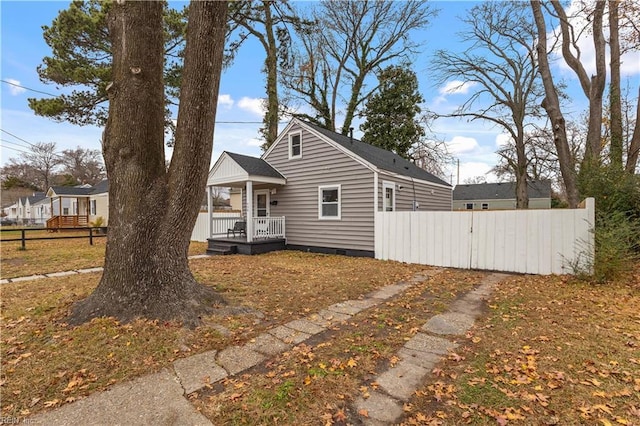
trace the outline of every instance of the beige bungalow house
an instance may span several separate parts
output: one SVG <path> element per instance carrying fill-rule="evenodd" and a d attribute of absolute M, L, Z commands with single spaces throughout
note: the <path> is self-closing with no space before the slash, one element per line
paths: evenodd
<path fill-rule="evenodd" d="M 209 188 L 216 186 L 231 187 L 233 192 L 240 190 L 242 213 L 236 218 L 209 218 L 210 226 L 209 253 L 238 253 L 250 254 L 285 248 L 317 252 L 365 256 L 374 256 L 375 211 L 452 210 L 452 187 L 446 182 L 394 153 L 328 130 L 296 118 L 289 123 L 269 149 L 259 158 L 224 151 L 210 171 L 207 184 Z"/>

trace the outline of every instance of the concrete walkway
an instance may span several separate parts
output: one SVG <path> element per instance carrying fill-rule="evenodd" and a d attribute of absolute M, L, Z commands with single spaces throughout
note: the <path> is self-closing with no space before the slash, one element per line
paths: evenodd
<path fill-rule="evenodd" d="M 0 285 L 9 283 L 29 281 L 47 278 L 61 277 L 79 274 L 101 272 L 103 271 L 103 267 L 95 267 L 93 268 L 89 268 L 73 270 L 58 272 L 43 274 L 37 274 L 28 276 L 24 276 L 11 278 L 0 279 Z M 187 258 L 192 259 L 206 258 L 211 257 L 208 255 L 194 255 Z"/>
<path fill-rule="evenodd" d="M 458 345 L 444 336 L 463 336 L 473 325 L 476 319 L 482 312 L 483 304 L 495 285 L 508 275 L 502 274 L 492 274 L 485 278 L 478 287 L 454 302 L 448 312 L 434 316 L 423 325 L 422 330 L 409 340 L 398 352 L 398 356 L 401 360 L 393 367 L 379 375 L 373 381 L 379 385 L 378 389 L 371 392 L 367 399 L 360 397 L 354 403 L 355 411 L 366 410 L 369 416 L 363 423 L 372 426 L 394 424 L 403 414 L 403 404 L 409 400 L 413 394 L 430 374 L 435 365 Z"/>
<path fill-rule="evenodd" d="M 188 394 L 244 371 L 319 334 L 365 310 L 382 303 L 430 277 L 419 274 L 409 281 L 387 286 L 360 299 L 341 302 L 308 316 L 271 329 L 244 345 L 228 347 L 220 351 L 214 350 L 174 361 L 171 368 L 118 385 L 52 411 L 26 418 L 31 424 L 54 425 L 211 425 L 210 421 L 199 413 L 186 398 Z M 361 399 L 354 402 L 357 409 L 366 409 L 369 414 L 368 424 L 375 425 L 389 424 L 402 415 L 402 405 L 421 384 L 432 368 L 455 344 L 441 336 L 465 334 L 481 311 L 483 300 L 505 275 L 493 274 L 483 281 L 480 286 L 454 303 L 448 313 L 434 316 L 424 325 L 423 330 L 406 343 L 398 353 L 402 360 L 395 367 L 377 377 L 380 388 L 365 400 Z"/>

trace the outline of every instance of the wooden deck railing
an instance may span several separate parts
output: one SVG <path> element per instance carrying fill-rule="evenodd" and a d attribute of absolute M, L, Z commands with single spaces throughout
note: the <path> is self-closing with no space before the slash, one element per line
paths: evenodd
<path fill-rule="evenodd" d="M 87 227 L 89 223 L 89 217 L 85 215 L 86 216 L 68 215 L 62 215 L 60 216 L 55 216 L 47 220 L 46 227 L 49 229 L 72 228 L 83 227 Z"/>

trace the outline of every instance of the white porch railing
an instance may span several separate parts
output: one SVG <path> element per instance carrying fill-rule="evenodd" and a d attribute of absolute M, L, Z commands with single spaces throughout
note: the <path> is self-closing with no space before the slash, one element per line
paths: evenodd
<path fill-rule="evenodd" d="M 285 238 L 285 217 L 257 217 L 253 219 L 253 239 L 272 238 Z"/>
<path fill-rule="evenodd" d="M 226 237 L 229 229 L 233 229 L 236 222 L 246 220 L 240 216 L 230 216 L 228 217 L 211 217 L 211 237 L 219 237 L 223 236 Z"/>

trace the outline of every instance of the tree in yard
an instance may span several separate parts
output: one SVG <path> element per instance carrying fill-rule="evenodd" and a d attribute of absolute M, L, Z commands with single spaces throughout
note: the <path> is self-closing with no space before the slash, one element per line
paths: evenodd
<path fill-rule="evenodd" d="M 300 113 L 300 117 L 333 131 L 340 126 L 343 134 L 347 134 L 358 109 L 376 88 L 367 89 L 366 80 L 379 68 L 390 62 L 405 59 L 417 52 L 419 46 L 411 37 L 413 31 L 425 28 L 435 13 L 424 1 L 412 1 L 399 2 L 385 1 L 323 0 L 310 21 L 315 22 L 315 26 L 297 26 L 297 49 L 293 49 L 290 66 L 283 71 L 282 82 L 292 97 L 299 100 L 311 108 L 312 114 Z M 344 109 L 344 119 L 341 127 L 337 122 L 337 115 Z"/>
<path fill-rule="evenodd" d="M 105 177 L 104 166 L 102 160 L 100 150 L 86 149 L 79 147 L 75 149 L 62 150 L 61 161 L 63 168 L 62 173 L 66 174 L 73 178 L 77 183 L 95 185 Z"/>
<path fill-rule="evenodd" d="M 223 58 L 227 3 L 218 1 L 195 1 L 190 4 L 174 150 L 169 168 L 165 168 L 164 147 L 164 131 L 165 89 L 163 82 L 164 56 L 163 1 L 119 1 L 113 3 L 106 16 L 113 57 L 112 72 L 113 85 L 107 90 L 109 97 L 109 110 L 103 142 L 103 152 L 109 181 L 109 231 L 103 275 L 97 288 L 89 297 L 75 304 L 68 320 L 70 324 L 79 324 L 95 317 L 113 316 L 122 321 L 129 321 L 137 317 L 180 320 L 186 325 L 198 325 L 201 316 L 223 301 L 215 291 L 198 283 L 190 272 L 187 257 L 190 236 L 196 220 L 206 182 L 208 167 L 212 149 L 217 97 Z"/>
<path fill-rule="evenodd" d="M 17 185 L 21 182 L 24 186 L 44 191 L 46 191 L 52 183 L 57 170 L 62 161 L 61 157 L 56 150 L 56 145 L 53 141 L 49 143 L 37 143 L 30 146 L 29 151 L 23 153 L 20 160 L 11 158 L 8 164 L 0 169 L 0 174 L 4 187 L 8 184 L 13 186 Z"/>
<path fill-rule="evenodd" d="M 589 102 L 589 116 L 585 150 L 581 171 L 587 170 L 591 166 L 596 166 L 600 163 L 603 109 L 602 105 L 606 79 L 605 50 L 606 43 L 603 32 L 603 20 L 606 1 L 595 2 L 593 13 L 589 20 L 592 24 L 591 29 L 595 54 L 596 73 L 589 77 L 580 57 L 580 50 L 577 46 L 576 34 L 570 23 L 563 6 L 559 1 L 555 0 L 550 2 L 558 17 L 558 21 L 561 29 L 562 55 L 568 66 L 574 71 L 578 78 L 583 91 Z M 619 51 L 617 60 L 619 60 Z"/>
<path fill-rule="evenodd" d="M 109 95 L 106 90 L 113 81 L 112 60 L 113 46 L 106 20 L 113 3 L 96 0 L 73 0 L 67 10 L 62 10 L 50 26 L 43 26 L 44 41 L 52 48 L 52 56 L 45 57 L 42 64 L 37 68 L 41 81 L 65 87 L 77 87 L 69 94 L 63 94 L 53 98 L 29 99 L 29 106 L 36 114 L 62 122 L 68 122 L 79 125 L 92 125 L 103 126 L 107 119 Z M 181 57 L 184 46 L 184 30 L 186 23 L 185 13 L 165 7 L 163 12 L 164 44 L 163 48 L 165 89 L 167 105 L 175 104 L 179 91 L 181 80 L 182 61 Z M 168 108 L 165 112 L 167 126 L 172 127 Z"/>
<path fill-rule="evenodd" d="M 373 93 L 366 103 L 361 115 L 365 118 L 365 122 L 359 126 L 363 134 L 362 141 L 393 152 L 409 160 L 411 150 L 425 135 L 425 131 L 417 118 L 421 112 L 420 105 L 424 100 L 418 89 L 418 81 L 414 72 L 405 65 L 389 66 L 378 73 L 379 86 L 377 92 Z"/>
<path fill-rule="evenodd" d="M 11 157 L 8 164 L 0 168 L 0 178 L 1 186 L 3 190 L 9 190 L 15 188 L 27 188 L 31 191 L 40 189 L 32 182 L 36 182 L 36 171 L 29 165 L 23 161 L 18 161 Z M 3 204 L 5 201 L 5 192 L 3 191 Z"/>
<path fill-rule="evenodd" d="M 280 114 L 280 101 L 278 89 L 279 71 L 280 67 L 286 64 L 286 60 L 290 43 L 289 24 L 306 25 L 297 18 L 286 1 L 259 0 L 233 1 L 230 6 L 229 19 L 238 37 L 230 44 L 229 57 L 233 56 L 245 40 L 250 36 L 258 40 L 264 49 L 266 55 L 264 69 L 266 76 L 266 110 L 264 120 L 265 127 L 261 129 L 265 142 L 263 146 L 265 150 L 274 142 L 278 135 L 278 125 Z"/>
<path fill-rule="evenodd" d="M 509 165 L 516 179 L 516 191 L 517 209 L 528 209 L 526 140 L 525 133 L 528 123 L 539 115 L 539 108 L 538 104 L 541 93 L 537 71 L 537 61 L 535 49 L 536 30 L 527 9 L 520 2 L 486 2 L 474 6 L 463 20 L 467 29 L 461 34 L 462 40 L 472 43 L 472 48 L 462 53 L 441 50 L 435 53 L 435 68 L 443 84 L 452 79 L 472 83 L 478 88 L 458 110 L 444 116 L 486 120 L 502 128 L 510 137 L 515 147 L 516 155 L 514 159 L 509 158 Z"/>
<path fill-rule="evenodd" d="M 552 129 L 554 142 L 568 202 L 569 208 L 577 208 L 579 201 L 575 169 L 567 136 L 566 123 L 560 104 L 558 93 L 555 85 L 548 58 L 549 51 L 547 47 L 547 30 L 545 18 L 542 11 L 541 2 L 537 0 L 529 0 L 536 24 L 538 42 L 536 46 L 539 72 L 542 79 L 545 95 L 541 105 L 546 110 Z"/>

